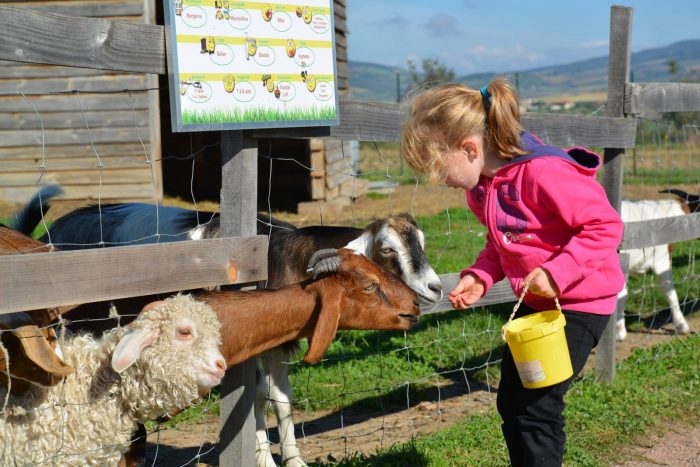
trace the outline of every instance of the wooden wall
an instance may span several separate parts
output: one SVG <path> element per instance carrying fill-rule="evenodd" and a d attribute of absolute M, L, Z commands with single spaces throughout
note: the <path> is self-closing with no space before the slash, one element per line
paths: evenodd
<path fill-rule="evenodd" d="M 157 91 L 143 92 L 107 92 L 157 88 L 157 75 L 5 61 L 0 61 L 0 199 L 23 203 L 36 192 L 38 186 L 51 181 L 58 182 L 65 190 L 64 200 L 151 200 L 162 197 L 160 131 Z M 85 0 L 79 1 L 44 1 L 2 2 L 6 5 L 68 15 L 105 18 L 155 24 L 154 0 Z"/>

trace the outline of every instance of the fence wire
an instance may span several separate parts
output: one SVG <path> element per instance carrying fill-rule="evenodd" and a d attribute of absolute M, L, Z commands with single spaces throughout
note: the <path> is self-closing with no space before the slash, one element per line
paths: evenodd
<path fill-rule="evenodd" d="M 287 364 L 294 396 L 293 415 L 302 456 L 307 460 L 349 457 L 358 452 L 368 453 L 450 425 L 466 415 L 481 413 L 493 407 L 502 347 L 501 328 L 512 308 L 512 302 L 460 311 L 433 309 L 409 332 L 370 331 L 347 331 L 339 333 L 322 362 L 312 368 L 296 357 Z M 213 223 L 216 207 L 199 199 L 195 185 L 195 169 L 204 163 L 204 153 L 218 150 L 218 143 L 205 144 L 190 135 L 187 154 L 156 157 L 148 150 L 154 143 L 143 136 L 149 133 L 137 110 L 133 95 L 152 93 L 154 88 L 117 92 L 129 102 L 130 122 L 119 129 L 134 134 L 134 143 L 124 148 L 132 154 L 115 154 L 102 130 L 96 131 L 83 104 L 87 92 L 71 92 L 82 121 L 84 153 L 77 157 L 54 157 L 55 141 L 46 121 L 51 119 L 33 103 L 42 96 L 21 92 L 21 100 L 35 117 L 28 141 L 33 144 L 31 157 L 13 159 L 7 155 L 0 160 L 0 176 L 7 181 L 22 175 L 22 197 L 58 180 L 71 197 L 96 204 L 99 214 L 99 241 L 84 245 L 46 241 L 55 248 L 120 246 L 136 243 L 158 243 L 200 232 Z M 360 143 L 359 154 L 346 150 L 345 142 L 340 142 L 341 159 L 331 169 L 313 164 L 310 158 L 293 157 L 269 143 L 259 147 L 259 163 L 266 163 L 267 197 L 258 201 L 269 214 L 297 225 L 342 225 L 362 228 L 373 219 L 406 211 L 416 219 L 424 231 L 427 256 L 438 274 L 455 273 L 473 262 L 485 242 L 485 230 L 467 208 L 463 193 L 435 186 L 427 186 L 404 167 L 396 144 Z M 640 119 L 637 149 L 626 160 L 624 194 L 628 200 L 663 200 L 675 197 L 658 191 L 673 187 L 698 196 L 700 139 L 697 124 Z M 148 465 L 198 465 L 203 462 L 216 463 L 216 444 L 219 440 L 218 395 L 216 391 L 196 407 L 187 410 L 171 420 L 154 420 L 147 425 Z M 147 175 L 139 180 L 149 188 L 135 199 L 155 205 L 153 232 L 120 242 L 105 241 L 105 231 L 115 226 L 103 220 L 103 208 L 116 197 L 107 189 L 115 179 L 109 173 L 127 167 L 143 168 Z M 629 279 L 629 298 L 623 315 L 630 332 L 667 335 L 676 332 L 669 323 L 666 301 L 650 273 Z M 292 166 L 316 180 L 344 174 L 350 190 L 345 195 L 327 200 L 310 185 L 308 202 L 315 207 L 306 216 L 276 210 L 273 190 Z M 190 197 L 184 204 L 195 212 L 195 228 L 173 232 L 161 230 L 162 206 L 174 201 L 168 198 L 160 205 L 158 170 L 167 159 L 191 163 L 189 176 L 183 179 Z M 695 267 L 696 244 L 695 240 L 676 245 L 672 254 L 673 276 L 683 315 L 693 314 L 697 305 L 698 272 Z M 68 329 L 102 320 L 105 325 L 120 325 L 134 313 L 119 316 L 112 312 L 109 317 L 62 320 L 50 326 L 62 337 Z M 280 443 L 271 409 L 267 409 L 267 435 L 273 442 L 273 453 L 279 457 Z M 88 178 L 73 184 L 80 187 L 71 194 L 71 184 L 59 176 L 90 168 Z M 5 390 L 2 412 L 4 419 L 16 416 L 19 405 Z M 45 231 L 61 212 L 57 202 L 40 221 Z M 35 465 L 61 463 L 64 453 L 59 450 Z M 129 177 L 118 172 L 119 183 L 129 184 Z M 267 404 L 275 403 L 268 387 Z M 11 455 L 0 445 L 0 457 Z M 3 329 L 0 336 L 6 336 L 15 329 Z M 642 215 L 657 215 L 652 207 Z M 259 221 L 271 233 L 273 225 Z M 60 409 L 60 400 L 49 410 Z M 343 197 L 342 210 L 335 209 Z M 178 431 L 168 429 L 177 423 Z"/>

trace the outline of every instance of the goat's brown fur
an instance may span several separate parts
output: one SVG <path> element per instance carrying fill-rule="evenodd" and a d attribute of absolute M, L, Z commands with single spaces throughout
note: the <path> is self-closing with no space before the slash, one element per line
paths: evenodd
<path fill-rule="evenodd" d="M 62 312 L 67 311 L 70 307 L 59 309 L 34 310 L 25 312 L 0 315 L 0 329 L 4 330 L 0 338 L 9 358 L 8 363 L 4 352 L 0 353 L 0 384 L 7 386 L 9 377 L 10 393 L 15 394 L 22 394 L 33 384 L 45 386 L 52 386 L 59 383 L 64 377 L 74 371 L 72 367 L 61 360 L 55 352 L 57 340 L 51 322 Z M 38 253 L 51 251 L 50 246 L 5 227 L 0 227 L 0 255 Z"/>
<path fill-rule="evenodd" d="M 408 330 L 419 314 L 415 293 L 397 277 L 384 271 L 369 260 L 348 250 L 339 250 L 341 257 L 341 265 L 337 273 L 316 281 L 309 281 L 275 290 L 236 292 L 207 292 L 197 295 L 198 299 L 206 302 L 213 308 L 222 323 L 222 334 L 236 336 L 235 340 L 224 337 L 222 352 L 229 365 L 234 365 L 262 352 L 286 342 L 304 337 L 309 338 L 309 350 L 305 358 L 306 363 L 314 363 L 321 359 L 338 329 Z"/>

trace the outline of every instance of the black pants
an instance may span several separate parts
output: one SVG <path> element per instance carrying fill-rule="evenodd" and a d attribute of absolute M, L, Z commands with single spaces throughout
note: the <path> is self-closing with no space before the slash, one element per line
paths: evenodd
<path fill-rule="evenodd" d="M 573 376 L 564 382 L 544 388 L 528 389 L 522 385 L 511 353 L 507 345 L 502 363 L 501 376 L 497 396 L 497 408 L 503 421 L 502 429 L 509 453 L 511 464 L 515 466 L 562 466 L 565 438 L 563 413 L 564 407 L 564 396 L 574 379 L 582 369 L 608 323 L 610 316 L 563 310 L 566 320 L 565 332 L 573 369 Z M 536 312 L 523 304 L 518 311 L 516 318 Z"/>

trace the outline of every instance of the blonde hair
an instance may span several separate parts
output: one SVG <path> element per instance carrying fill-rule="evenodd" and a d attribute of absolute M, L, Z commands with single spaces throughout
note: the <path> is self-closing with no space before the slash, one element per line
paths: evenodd
<path fill-rule="evenodd" d="M 457 149 L 464 138 L 476 134 L 483 134 L 485 147 L 497 153 L 499 157 L 508 160 L 527 153 L 521 147 L 520 136 L 521 130 L 519 108 L 517 94 L 512 84 L 504 78 L 497 78 L 488 85 L 487 90 L 492 97 L 488 106 L 480 91 L 455 83 L 424 90 L 411 101 L 408 117 L 403 127 L 401 146 L 403 156 L 414 171 L 420 174 L 427 174 L 432 182 L 442 181 L 442 173 L 445 163 L 443 156 L 446 151 Z M 485 104 L 489 107 L 487 115 Z"/>

